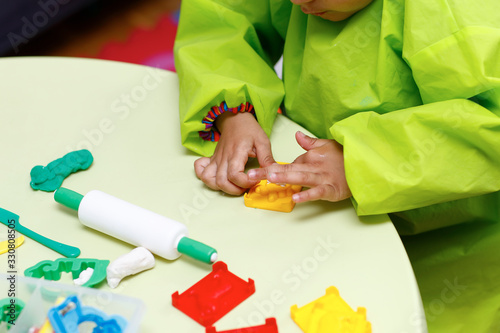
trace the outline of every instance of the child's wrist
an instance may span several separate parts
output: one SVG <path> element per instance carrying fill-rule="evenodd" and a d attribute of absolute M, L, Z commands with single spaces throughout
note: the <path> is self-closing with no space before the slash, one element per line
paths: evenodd
<path fill-rule="evenodd" d="M 236 113 L 226 112 L 217 117 L 214 123 L 215 128 L 222 134 L 226 125 L 231 126 L 238 122 L 256 121 L 255 120 L 255 116 L 252 114 L 247 112 L 245 113 Z"/>
<path fill-rule="evenodd" d="M 205 124 L 205 131 L 199 131 L 199 135 L 203 140 L 212 141 L 218 141 L 220 137 L 220 133 L 218 129 L 215 125 L 216 120 L 222 115 L 227 114 L 250 114 L 255 118 L 255 112 L 252 104 L 248 103 L 250 102 L 240 104 L 239 106 L 231 108 L 227 106 L 226 102 L 222 102 L 219 106 L 213 106 L 205 117 L 202 121 L 203 124 Z"/>

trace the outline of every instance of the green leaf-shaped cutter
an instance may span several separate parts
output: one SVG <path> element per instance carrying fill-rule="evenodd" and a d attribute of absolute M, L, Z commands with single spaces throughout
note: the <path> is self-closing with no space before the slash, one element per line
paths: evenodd
<path fill-rule="evenodd" d="M 92 275 L 89 280 L 82 285 L 85 287 L 92 287 L 103 281 L 106 277 L 106 269 L 110 262 L 109 260 L 105 260 L 86 258 L 60 258 L 53 261 L 49 260 L 44 260 L 29 268 L 24 271 L 24 275 L 30 277 L 39 278 L 43 277 L 47 280 L 51 280 L 56 281 L 60 280 L 62 272 L 72 273 L 73 280 L 79 277 L 80 273 L 90 267 L 94 270 Z"/>

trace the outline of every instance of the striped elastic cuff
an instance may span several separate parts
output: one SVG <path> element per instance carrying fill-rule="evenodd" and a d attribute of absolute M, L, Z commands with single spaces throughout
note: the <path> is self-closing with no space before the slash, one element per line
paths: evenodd
<path fill-rule="evenodd" d="M 216 118 L 220 115 L 225 112 L 231 112 L 235 114 L 239 112 L 249 112 L 255 116 L 253 105 L 248 102 L 244 103 L 237 107 L 229 108 L 226 103 L 227 102 L 223 102 L 218 106 L 213 106 L 201 122 L 205 124 L 205 131 L 199 131 L 199 136 L 204 140 L 216 142 L 220 139 L 220 133 L 214 125 Z"/>

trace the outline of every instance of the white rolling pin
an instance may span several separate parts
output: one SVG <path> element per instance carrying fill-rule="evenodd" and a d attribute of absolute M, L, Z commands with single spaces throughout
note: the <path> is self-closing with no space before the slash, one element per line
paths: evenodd
<path fill-rule="evenodd" d="M 82 224 L 128 243 L 145 248 L 161 257 L 171 260 L 177 259 L 182 253 L 207 263 L 214 263 L 217 259 L 217 253 L 214 248 L 189 238 L 187 227 L 181 223 L 97 190 L 90 191 L 84 196 L 71 190 L 61 187 L 54 194 L 55 201 L 73 209 L 77 210 L 79 219 Z"/>

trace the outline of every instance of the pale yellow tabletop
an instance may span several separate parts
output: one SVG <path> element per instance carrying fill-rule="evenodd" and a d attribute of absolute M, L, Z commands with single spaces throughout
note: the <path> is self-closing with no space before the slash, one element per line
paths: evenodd
<path fill-rule="evenodd" d="M 17 214 L 24 225 L 46 236 L 81 249 L 81 258 L 114 259 L 132 250 L 133 246 L 83 226 L 78 220 L 76 213 L 56 203 L 51 192 L 33 191 L 30 186 L 30 169 L 36 165 L 45 165 L 71 151 L 86 148 L 92 152 L 94 163 L 89 169 L 70 175 L 62 185 L 83 194 L 97 189 L 185 224 L 193 238 L 215 247 L 230 271 L 245 280 L 255 280 L 256 292 L 215 324 L 218 331 L 263 324 L 266 317 L 276 317 L 280 333 L 302 332 L 290 317 L 290 307 L 296 303 L 299 307 L 321 297 L 329 286 L 336 286 L 350 307 L 364 306 L 375 333 L 406 332 L 426 332 L 426 327 L 418 287 L 402 243 L 387 216 L 357 217 L 349 200 L 339 203 L 316 202 L 297 205 L 290 214 L 244 207 L 243 197 L 233 197 L 209 190 L 194 175 L 193 164 L 197 156 L 183 148 L 180 141 L 178 106 L 178 83 L 176 74 L 141 66 L 97 60 L 61 58 L 5 58 L 0 60 L 0 127 L 1 133 L 0 206 Z M 152 269 L 124 279 L 116 290 L 102 284 L 99 289 L 143 299 L 147 306 L 140 332 L 205 332 L 203 327 L 172 306 L 171 295 L 176 291 L 183 292 L 212 271 L 209 265 L 183 256 L 173 262 L 156 256 L 156 266 Z M 275 159 L 289 163 L 303 151 L 294 141 L 294 134 L 300 127 L 279 115 L 271 140 Z M 61 258 L 59 254 L 26 237 L 25 243 L 17 249 L 17 269 L 20 273 L 42 260 Z M 1 271 L 7 271 L 6 262 L 0 257 Z"/>

